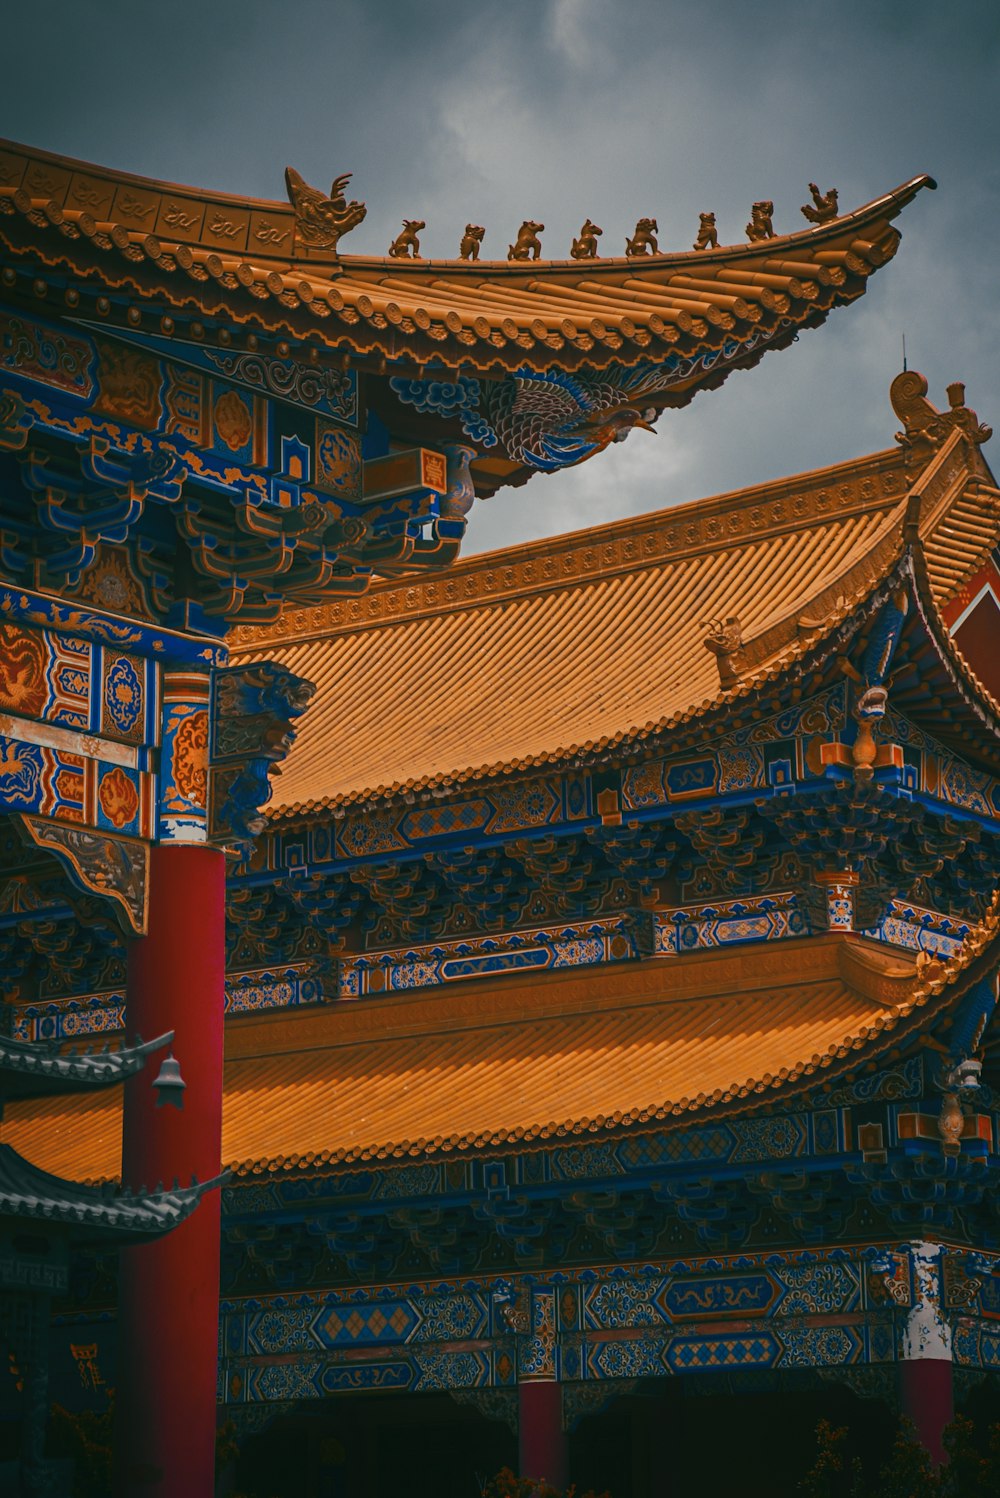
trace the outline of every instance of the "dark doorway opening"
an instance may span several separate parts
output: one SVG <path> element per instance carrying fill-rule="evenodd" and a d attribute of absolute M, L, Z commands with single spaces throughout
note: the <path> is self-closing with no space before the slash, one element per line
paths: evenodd
<path fill-rule="evenodd" d="M 482 1482 L 505 1466 L 516 1467 L 517 1441 L 509 1426 L 483 1417 L 476 1409 L 456 1403 L 445 1393 L 392 1395 L 348 1395 L 299 1406 L 265 1430 L 242 1441 L 231 1490 L 248 1498 L 423 1498 L 479 1498 Z"/>
<path fill-rule="evenodd" d="M 570 1438 L 570 1475 L 580 1491 L 610 1492 L 612 1498 L 686 1498 L 697 1493 L 732 1493 L 744 1498 L 768 1498 L 793 1493 L 816 1459 L 816 1424 L 823 1418 L 848 1429 L 851 1454 L 857 1454 L 873 1477 L 888 1454 L 896 1426 L 896 1412 L 877 1399 L 860 1399 L 844 1386 L 830 1382 L 803 1388 L 694 1393 L 684 1379 L 665 1379 L 644 1384 L 642 1391 L 619 1398 L 601 1413 L 585 1417 Z M 712 1387 L 707 1377 L 701 1385 L 708 1392 Z"/>

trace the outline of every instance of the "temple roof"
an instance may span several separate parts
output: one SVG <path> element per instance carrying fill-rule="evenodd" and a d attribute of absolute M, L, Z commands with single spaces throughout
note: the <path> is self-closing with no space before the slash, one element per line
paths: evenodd
<path fill-rule="evenodd" d="M 102 1243 L 158 1237 L 175 1227 L 192 1212 L 205 1192 L 218 1182 L 165 1191 L 131 1193 L 65 1180 L 26 1160 L 7 1142 L 0 1144 L 0 1219 L 20 1219 L 73 1229 L 74 1241 L 80 1244 Z M 118 1122 L 116 1146 L 120 1153 L 120 1110 L 116 1110 Z M 77 1138 L 77 1148 L 86 1153 L 86 1139 Z M 117 1175 L 117 1165 L 106 1174 Z"/>
<path fill-rule="evenodd" d="M 793 233 L 718 249 L 579 260 L 433 260 L 338 254 L 336 246 L 318 247 L 306 215 L 285 203 L 214 194 L 113 171 L 0 141 L 0 234 L 14 254 L 35 254 L 44 265 L 90 271 L 109 286 L 174 305 L 200 307 L 224 317 L 384 359 L 457 368 L 600 370 L 698 354 L 687 373 L 675 368 L 669 404 L 682 403 L 709 376 L 714 360 L 701 358 L 708 347 L 726 351 L 723 363 L 750 362 L 863 293 L 869 275 L 894 255 L 900 238 L 891 221 L 931 179 L 921 175 L 857 210 Z"/>
<path fill-rule="evenodd" d="M 452 568 L 446 580 L 381 583 L 362 601 L 291 611 L 275 626 L 234 631 L 234 649 L 274 658 L 319 688 L 267 808 L 272 817 L 460 782 L 559 761 L 674 728 L 758 688 L 767 675 L 808 651 L 887 575 L 905 551 L 908 495 L 923 495 L 919 529 L 932 609 L 951 599 L 991 552 L 1000 534 L 996 489 L 975 447 L 953 433 L 947 453 L 941 448 L 921 471 L 908 471 L 904 454 L 891 452 L 551 540 L 489 554 Z M 738 686 L 722 692 L 717 660 L 705 643 L 711 621 L 739 620 L 747 669 Z"/>
<path fill-rule="evenodd" d="M 119 1048 L 88 1051 L 64 1051 L 55 1043 L 32 1043 L 0 1036 L 0 1100 L 49 1095 L 56 1093 L 112 1087 L 142 1069 L 148 1056 L 169 1044 L 173 1037 L 172 1031 L 152 1041 Z"/>
<path fill-rule="evenodd" d="M 238 1175 L 369 1160 L 388 1160 L 596 1133 L 773 1103 L 890 1047 L 952 1003 L 996 960 L 996 906 L 952 962 L 919 961 L 862 939 L 833 934 L 737 951 L 701 951 L 601 972 L 552 973 L 545 986 L 509 979 L 460 984 L 433 1000 L 411 993 L 294 1016 L 257 1015 L 233 1022 L 227 1032 L 223 1158 Z M 49 1169 L 112 1177 L 119 1168 L 120 1117 L 115 1097 L 109 1094 L 13 1106 L 2 1126 L 2 1139 Z"/>

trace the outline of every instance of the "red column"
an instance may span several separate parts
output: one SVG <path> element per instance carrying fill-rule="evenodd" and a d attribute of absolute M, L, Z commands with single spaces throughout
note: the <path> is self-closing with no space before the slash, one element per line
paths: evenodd
<path fill-rule="evenodd" d="M 901 1415 L 912 1422 L 917 1439 L 930 1455 L 935 1465 L 942 1465 L 947 1459 L 942 1439 L 945 1428 L 954 1419 L 953 1382 L 953 1366 L 950 1360 L 933 1358 L 929 1359 L 900 1361 L 899 1366 L 899 1390 Z"/>
<path fill-rule="evenodd" d="M 223 854 L 202 844 L 166 844 L 151 849 L 148 934 L 132 942 L 128 962 L 126 1025 L 128 1037 L 150 1039 L 170 1029 L 175 1032 L 173 1048 L 187 1086 L 183 1109 L 156 1106 L 152 1081 L 160 1064 L 158 1056 L 126 1084 L 123 1126 L 123 1183 L 132 1188 L 213 1178 L 220 1170 L 225 954 L 225 867 Z M 210 1498 L 213 1493 L 219 1296 L 220 1192 L 208 1193 L 189 1220 L 160 1240 L 122 1252 L 118 1319 L 119 1353 L 115 1463 L 118 1498 Z"/>
<path fill-rule="evenodd" d="M 568 1479 L 567 1442 L 562 1420 L 561 1384 L 554 1380 L 519 1382 L 519 1472 L 522 1477 L 543 1480 L 557 1490 L 565 1489 Z"/>

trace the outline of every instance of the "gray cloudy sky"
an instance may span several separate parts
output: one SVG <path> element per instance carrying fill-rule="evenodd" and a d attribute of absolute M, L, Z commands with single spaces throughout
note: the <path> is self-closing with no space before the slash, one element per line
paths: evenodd
<path fill-rule="evenodd" d="M 961 377 L 980 416 L 1000 428 L 997 285 L 1000 238 L 1000 6 L 993 0 L 557 0 L 90 0 L 8 0 L 2 8 L 6 65 L 0 97 L 0 135 L 145 175 L 256 196 L 281 197 L 286 163 L 320 186 L 345 169 L 370 210 L 349 248 L 382 254 L 404 216 L 426 219 L 425 254 L 454 254 L 467 219 L 487 226 L 486 250 L 501 253 L 524 216 L 545 221 L 544 246 L 561 257 L 587 214 L 605 228 L 604 246 L 616 253 L 639 215 L 657 216 L 665 248 L 689 247 L 702 209 L 716 210 L 722 242 L 739 242 L 752 200 L 773 197 L 778 232 L 805 226 L 799 211 L 809 179 L 839 187 L 842 207 L 853 208 L 925 170 L 940 183 L 903 213 L 901 250 L 860 302 L 688 407 L 663 414 L 656 437 L 641 432 L 590 462 L 475 506 L 469 550 L 507 544 L 754 483 L 891 445 L 895 421 L 886 395 L 906 332 L 910 365 L 926 374 L 939 405 L 947 382 Z"/>

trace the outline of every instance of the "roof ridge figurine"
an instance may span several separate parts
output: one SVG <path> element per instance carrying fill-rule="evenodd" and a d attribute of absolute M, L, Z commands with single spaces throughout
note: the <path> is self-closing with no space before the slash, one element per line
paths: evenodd
<path fill-rule="evenodd" d="M 572 258 L 577 260 L 598 258 L 597 238 L 602 235 L 603 230 L 588 217 L 582 225 L 579 236 L 573 239 L 570 253 Z"/>
<path fill-rule="evenodd" d="M 479 259 L 480 251 L 485 232 L 485 227 L 468 223 L 460 243 L 459 255 L 462 260 L 476 261 Z"/>
<path fill-rule="evenodd" d="M 515 243 L 509 246 L 508 255 L 508 261 L 524 261 L 530 258 L 537 260 L 541 257 L 541 245 L 538 236 L 545 228 L 544 224 L 530 220 L 524 220 L 519 230 Z"/>
<path fill-rule="evenodd" d="M 813 200 L 813 205 L 803 205 L 801 209 L 802 214 L 812 223 L 819 225 L 835 219 L 838 215 L 838 192 L 837 188 L 832 188 L 825 194 L 821 194 L 816 183 L 810 182 L 808 186 Z"/>
<path fill-rule="evenodd" d="M 903 371 L 894 378 L 890 387 L 890 399 L 894 412 L 903 424 L 903 430 L 895 433 L 895 440 L 906 450 L 908 466 L 923 465 L 955 428 L 960 429 L 974 446 L 980 446 L 992 437 L 992 428 L 980 422 L 975 412 L 965 404 L 965 383 L 954 382 L 946 386 L 950 409 L 943 413 L 927 398 L 928 381 L 920 372 L 912 369 Z"/>
<path fill-rule="evenodd" d="M 388 255 L 393 258 L 405 258 L 420 259 L 418 233 L 426 227 L 425 221 L 403 219 L 403 228 L 389 247 Z"/>
<path fill-rule="evenodd" d="M 772 200 L 758 200 L 752 204 L 750 221 L 747 225 L 745 231 L 749 242 L 758 242 L 776 237 L 772 221 L 774 209 L 774 204 Z"/>
<path fill-rule="evenodd" d="M 718 236 L 716 224 L 716 216 L 714 212 L 700 212 L 700 224 L 696 240 L 692 246 L 694 250 L 702 251 L 708 248 L 718 248 Z"/>
<path fill-rule="evenodd" d="M 659 232 L 656 218 L 640 218 L 637 222 L 635 230 L 632 237 L 626 239 L 626 256 L 633 257 L 659 253 L 657 236 Z"/>
<path fill-rule="evenodd" d="M 346 199 L 345 189 L 353 174 L 349 172 L 334 178 L 328 197 L 308 184 L 295 169 L 289 166 L 285 171 L 286 190 L 295 215 L 297 236 L 309 247 L 336 250 L 338 239 L 362 222 L 366 215 L 366 205 L 362 202 Z"/>

